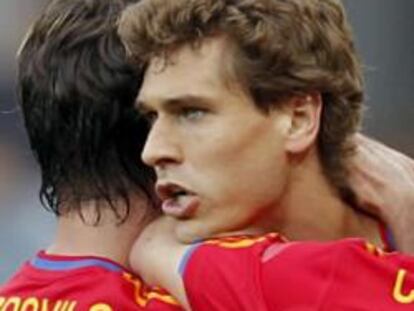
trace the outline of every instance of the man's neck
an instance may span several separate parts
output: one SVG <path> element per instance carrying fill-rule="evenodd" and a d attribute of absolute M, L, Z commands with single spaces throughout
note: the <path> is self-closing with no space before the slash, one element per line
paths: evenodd
<path fill-rule="evenodd" d="M 129 215 L 125 222 L 120 223 L 108 206 L 102 206 L 100 222 L 95 225 L 96 215 L 94 206 L 95 202 L 82 203 L 82 218 L 77 211 L 67 213 L 58 218 L 57 230 L 54 242 L 46 251 L 50 254 L 76 256 L 96 256 L 106 258 L 128 267 L 128 259 L 130 250 L 134 242 L 144 227 L 153 218 L 149 216 L 151 208 L 144 199 L 139 199 L 131 202 L 131 210 Z"/>
<path fill-rule="evenodd" d="M 271 223 L 268 222 L 265 226 L 283 234 L 291 240 L 318 240 L 323 241 L 330 240 L 334 240 L 347 237 L 360 237 L 380 246 L 382 243 L 378 221 L 352 207 L 343 201 L 336 190 L 329 182 L 322 172 L 321 166 L 315 154 L 293 169 L 289 184 L 279 206 L 273 209 L 273 217 L 271 217 Z"/>

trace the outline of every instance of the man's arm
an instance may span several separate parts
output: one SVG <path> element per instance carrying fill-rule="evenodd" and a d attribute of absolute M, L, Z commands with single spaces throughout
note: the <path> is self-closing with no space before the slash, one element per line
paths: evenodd
<path fill-rule="evenodd" d="M 261 264 L 260 255 L 267 246 L 273 243 L 281 243 L 282 239 L 279 235 L 273 234 L 262 236 L 242 236 L 220 237 L 189 245 L 181 245 L 175 237 L 174 228 L 176 221 L 167 217 L 163 217 L 148 226 L 140 236 L 133 248 L 130 258 L 131 267 L 149 284 L 162 287 L 172 294 L 186 310 L 209 311 L 233 311 L 266 310 L 264 301 L 261 292 L 261 287 L 258 283 Z"/>
<path fill-rule="evenodd" d="M 398 247 L 400 251 L 414 253 L 414 231 L 412 225 L 414 221 L 414 160 L 403 154 L 363 135 L 356 135 L 357 147 L 357 153 L 351 164 L 351 186 L 355 192 L 358 198 L 360 207 L 374 213 L 386 222 L 392 231 Z"/>
<path fill-rule="evenodd" d="M 179 266 L 183 257 L 191 249 L 191 245 L 185 245 L 178 242 L 174 235 L 175 220 L 169 217 L 163 216 L 146 227 L 134 245 L 130 254 L 130 264 L 134 271 L 138 272 L 147 284 L 155 286 L 161 286 L 179 301 L 180 305 L 187 310 L 191 310 L 189 306 L 185 292 L 182 278 L 179 272 Z"/>
<path fill-rule="evenodd" d="M 173 293 L 180 302 L 186 304 L 186 308 L 201 311 L 252 311 L 303 309 L 305 307 L 310 310 L 320 309 L 321 305 L 334 303 L 333 307 L 348 305 L 354 307 L 372 303 L 372 298 L 359 300 L 356 294 L 367 286 L 365 281 L 368 276 L 363 273 L 354 276 L 355 267 L 360 270 L 367 266 L 367 260 L 372 260 L 372 264 L 378 263 L 382 264 L 383 260 L 375 261 L 371 248 L 363 240 L 350 239 L 328 243 L 319 242 L 297 242 L 287 243 L 278 235 L 222 237 L 201 242 L 185 255 L 181 265 L 180 274 L 176 274 L 178 262 L 175 257 L 179 249 L 165 239 L 167 233 L 157 222 L 151 229 L 152 239 L 137 244 L 133 256 L 143 254 L 142 259 L 136 258 L 134 268 L 138 268 L 140 273 L 148 277 L 147 281 L 158 284 Z M 336 302 L 330 300 L 332 295 L 326 295 L 328 288 L 332 288 L 332 283 L 335 287 L 343 284 L 344 289 Z M 374 282 L 370 287 L 375 288 L 375 292 L 383 293 L 389 282 L 385 277 L 383 282 Z M 368 269 L 377 281 L 379 272 L 390 271 L 386 269 Z M 381 304 L 390 306 L 390 301 L 387 296 L 380 298 Z M 349 270 L 349 263 L 354 268 Z"/>

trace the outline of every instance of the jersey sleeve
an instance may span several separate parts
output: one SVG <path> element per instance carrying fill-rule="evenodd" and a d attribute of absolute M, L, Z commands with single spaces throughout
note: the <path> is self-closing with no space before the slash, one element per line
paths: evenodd
<path fill-rule="evenodd" d="M 195 245 L 188 251 L 181 264 L 180 270 L 189 302 L 193 310 L 202 311 L 219 311 L 268 310 L 263 294 L 261 277 L 263 268 L 261 260 L 263 253 L 271 244 L 282 244 L 282 239 L 275 233 L 260 237 L 245 237 L 223 238 L 203 242 Z"/>
<path fill-rule="evenodd" d="M 414 305 L 414 258 L 396 253 L 387 253 L 360 239 L 353 238 L 330 242 L 285 242 L 276 235 L 269 235 L 259 238 L 249 238 L 229 240 L 212 240 L 194 246 L 183 262 L 181 271 L 188 300 L 193 310 L 219 311 L 230 310 L 356 310 L 411 310 Z"/>

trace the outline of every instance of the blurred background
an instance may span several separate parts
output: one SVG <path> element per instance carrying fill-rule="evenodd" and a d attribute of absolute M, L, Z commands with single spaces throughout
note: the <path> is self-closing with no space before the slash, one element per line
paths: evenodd
<path fill-rule="evenodd" d="M 0 225 L 0 283 L 4 282 L 11 273 L 26 259 L 39 249 L 46 246 L 50 242 L 54 227 L 54 216 L 44 211 L 39 204 L 38 191 L 40 181 L 38 169 L 29 149 L 21 117 L 16 104 L 14 88 L 15 78 L 15 53 L 27 28 L 48 1 L 44 0 L 0 0 L 0 7 Z M 344 0 L 355 33 L 357 45 L 366 67 L 367 97 L 368 109 L 365 116 L 364 132 L 414 157 L 414 36 L 412 32 L 414 28 L 414 0 Z"/>

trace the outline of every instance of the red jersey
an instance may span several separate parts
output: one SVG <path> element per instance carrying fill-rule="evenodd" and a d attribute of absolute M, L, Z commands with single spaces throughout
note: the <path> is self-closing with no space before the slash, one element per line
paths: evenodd
<path fill-rule="evenodd" d="M 193 246 L 184 258 L 180 268 L 190 305 L 194 311 L 244 311 L 286 310 L 293 311 L 336 311 L 340 310 L 367 311 L 414 310 L 414 258 L 394 252 L 387 253 L 360 239 L 346 239 L 334 242 L 287 242 L 276 233 L 259 237 L 239 237 L 210 240 Z"/>
<path fill-rule="evenodd" d="M 149 288 L 138 278 L 116 263 L 109 260 L 97 257 L 85 257 L 59 256 L 49 255 L 41 252 L 32 260 L 24 264 L 22 268 L 12 277 L 10 281 L 0 288 L 0 311 L 85 311 L 163 310 L 174 311 L 182 310 L 174 299 L 164 291 L 158 288 Z"/>

